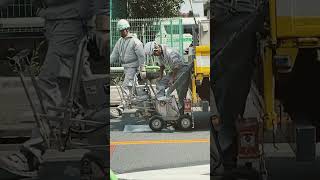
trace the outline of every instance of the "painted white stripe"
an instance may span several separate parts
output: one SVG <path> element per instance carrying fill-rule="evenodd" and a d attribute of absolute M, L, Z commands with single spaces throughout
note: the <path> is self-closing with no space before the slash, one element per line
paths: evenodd
<path fill-rule="evenodd" d="M 154 170 L 137 172 L 117 175 L 117 177 L 121 179 L 132 180 L 151 180 L 149 179 L 156 180 L 209 180 L 210 178 L 210 174 L 209 176 L 210 170 L 210 166 L 209 164 L 207 165 L 203 165 L 187 167 L 174 168 L 166 169 Z"/>

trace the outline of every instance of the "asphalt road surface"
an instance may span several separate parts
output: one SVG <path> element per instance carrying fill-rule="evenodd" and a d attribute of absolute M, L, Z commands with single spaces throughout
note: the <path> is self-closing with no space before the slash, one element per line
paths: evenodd
<path fill-rule="evenodd" d="M 119 119 L 111 119 L 111 168 L 117 173 L 121 174 L 125 173 L 150 170 L 163 169 L 182 167 L 186 167 L 202 165 L 209 165 L 209 132 L 205 122 L 198 122 L 197 128 L 189 132 L 165 131 L 157 133 L 153 132 L 123 132 L 125 125 L 129 125 L 138 124 L 142 125 L 147 123 L 142 121 L 140 122 L 135 119 L 130 120 L 130 119 L 123 120 Z"/>

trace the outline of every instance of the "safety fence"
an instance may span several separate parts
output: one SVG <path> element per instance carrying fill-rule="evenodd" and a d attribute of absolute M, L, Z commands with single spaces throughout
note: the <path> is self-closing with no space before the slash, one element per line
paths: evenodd
<path fill-rule="evenodd" d="M 135 34 L 140 40 L 143 44 L 145 44 L 150 41 L 155 41 L 161 44 L 165 44 L 170 47 L 175 48 L 183 55 L 185 49 L 190 45 L 192 41 L 192 37 L 185 37 L 184 32 L 183 26 L 181 18 L 145 18 L 143 19 L 127 19 L 130 24 L 130 32 Z M 110 37 L 110 46 L 112 51 L 116 43 L 120 37 L 120 33 L 117 29 L 117 25 L 118 19 L 111 19 Z M 118 61 L 111 65 L 113 67 L 120 67 L 122 63 Z"/>

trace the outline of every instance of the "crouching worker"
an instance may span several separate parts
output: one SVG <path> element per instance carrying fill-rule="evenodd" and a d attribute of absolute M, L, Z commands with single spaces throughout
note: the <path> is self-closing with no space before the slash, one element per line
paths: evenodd
<path fill-rule="evenodd" d="M 160 45 L 153 41 L 146 43 L 144 48 L 146 55 L 159 57 L 160 71 L 160 80 L 156 83 L 157 93 L 157 98 L 170 94 L 176 89 L 178 94 L 179 102 L 179 106 L 180 112 L 183 112 L 184 99 L 186 98 L 191 77 L 190 73 L 191 73 L 192 64 L 185 63 L 184 57 L 179 54 L 179 52 L 166 46 L 162 44 Z M 168 67 L 170 72 L 164 76 L 164 70 Z M 166 91 L 167 88 L 169 88 L 167 92 Z"/>

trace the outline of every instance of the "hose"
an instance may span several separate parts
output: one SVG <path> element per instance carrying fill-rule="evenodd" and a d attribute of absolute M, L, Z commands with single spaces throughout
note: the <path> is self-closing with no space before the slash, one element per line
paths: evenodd
<path fill-rule="evenodd" d="M 70 126 L 70 130 L 72 133 L 79 134 L 89 134 L 99 130 L 103 128 L 108 126 L 110 124 L 108 123 L 104 123 L 106 124 L 102 124 L 102 125 L 91 129 L 85 130 L 80 130 L 74 129 L 71 127 Z"/>

